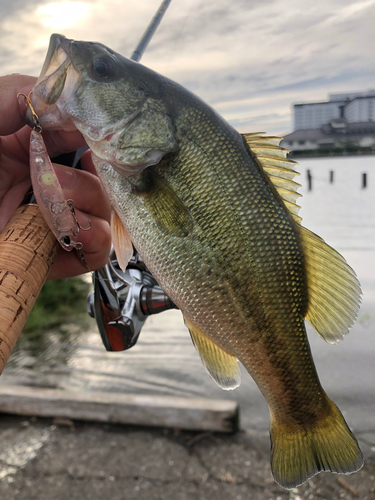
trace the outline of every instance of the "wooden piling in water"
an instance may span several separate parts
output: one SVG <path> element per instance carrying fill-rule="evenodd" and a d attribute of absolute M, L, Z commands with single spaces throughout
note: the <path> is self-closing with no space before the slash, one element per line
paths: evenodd
<path fill-rule="evenodd" d="M 308 168 L 307 172 L 308 188 L 309 191 L 313 190 L 312 189 L 312 176 L 310 171 Z"/>
<path fill-rule="evenodd" d="M 362 188 L 366 188 L 367 186 L 367 173 L 362 173 Z"/>

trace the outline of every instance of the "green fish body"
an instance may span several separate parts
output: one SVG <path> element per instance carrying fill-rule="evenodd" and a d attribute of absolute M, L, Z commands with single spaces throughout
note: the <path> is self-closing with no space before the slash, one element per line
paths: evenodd
<path fill-rule="evenodd" d="M 193 341 L 209 374 L 223 389 L 234 389 L 240 382 L 238 359 L 257 383 L 270 408 L 272 469 L 276 481 L 285 488 L 293 488 L 321 470 L 348 473 L 358 470 L 364 461 L 357 443 L 340 412 L 321 387 L 311 354 L 304 323 L 306 317 L 325 341 L 336 342 L 347 332 L 358 312 L 360 289 L 354 273 L 339 254 L 318 237 L 301 226 L 295 201 L 298 195 L 293 162 L 286 159 L 286 152 L 278 147 L 278 140 L 258 134 L 241 135 L 199 98 L 180 86 L 100 45 L 73 41 L 54 34 L 42 73 L 34 89 L 34 105 L 43 127 L 71 129 L 77 127 L 84 135 L 92 151 L 97 171 L 114 209 L 125 229 L 119 229 L 118 217 L 114 219 L 118 241 L 123 233 L 128 236 L 163 289 L 181 310 Z M 128 243 L 117 243 L 117 252 L 129 252 Z"/>

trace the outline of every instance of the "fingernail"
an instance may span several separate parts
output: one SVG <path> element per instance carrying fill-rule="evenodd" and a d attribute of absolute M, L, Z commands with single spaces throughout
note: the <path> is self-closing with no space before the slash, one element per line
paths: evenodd
<path fill-rule="evenodd" d="M 65 188 L 69 189 L 73 188 L 76 182 L 76 174 L 74 170 L 75 169 L 68 168 L 70 169 L 65 169 L 57 167 L 57 169 L 55 166 L 55 171 L 59 181 L 62 187 Z"/>

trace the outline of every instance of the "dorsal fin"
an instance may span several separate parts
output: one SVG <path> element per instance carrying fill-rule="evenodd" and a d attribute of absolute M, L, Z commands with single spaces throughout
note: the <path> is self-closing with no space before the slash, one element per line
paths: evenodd
<path fill-rule="evenodd" d="M 347 333 L 357 317 L 361 300 L 361 288 L 355 273 L 342 256 L 318 236 L 300 225 L 299 230 L 305 257 L 309 298 L 309 304 L 306 318 L 322 338 L 329 343 L 337 343 Z"/>
<path fill-rule="evenodd" d="M 189 330 L 193 343 L 197 350 L 204 366 L 211 377 L 222 389 L 227 390 L 234 389 L 240 385 L 241 378 L 240 375 L 239 365 L 236 357 L 227 353 L 218 346 L 208 337 L 203 333 L 194 325 L 185 319 L 185 323 Z"/>
<path fill-rule="evenodd" d="M 263 136 L 262 133 L 256 133 L 252 134 L 242 134 L 245 140 L 261 166 L 266 173 L 281 197 L 289 211 L 297 223 L 300 223 L 302 219 L 298 215 L 300 207 L 296 203 L 297 198 L 301 196 L 297 191 L 301 185 L 293 181 L 294 177 L 300 174 L 293 169 L 297 163 L 291 160 L 287 159 L 288 150 L 280 147 L 279 144 L 282 139 L 278 137 L 270 136 Z"/>
<path fill-rule="evenodd" d="M 352 325 L 358 313 L 361 294 L 361 288 L 355 274 L 343 257 L 326 243 L 318 236 L 301 226 L 301 219 L 298 215 L 299 207 L 295 202 L 300 195 L 296 190 L 301 186 L 292 180 L 299 173 L 294 170 L 296 162 L 287 159 L 288 150 L 282 148 L 278 146 L 281 139 L 276 137 L 264 137 L 258 133 L 242 135 L 261 166 L 266 173 L 281 197 L 287 209 L 297 223 L 304 252 L 308 287 L 309 303 L 306 318 L 322 338 L 329 343 L 335 343 L 342 339 Z"/>

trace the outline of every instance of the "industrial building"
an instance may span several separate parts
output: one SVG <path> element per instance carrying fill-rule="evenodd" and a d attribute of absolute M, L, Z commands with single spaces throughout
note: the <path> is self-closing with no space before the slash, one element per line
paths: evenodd
<path fill-rule="evenodd" d="M 298 151 L 318 149 L 350 148 L 375 148 L 375 89 L 365 92 L 360 92 L 333 94 L 329 95 L 329 100 L 324 102 L 294 104 L 294 132 L 285 136 L 281 146 L 294 151 Z"/>

